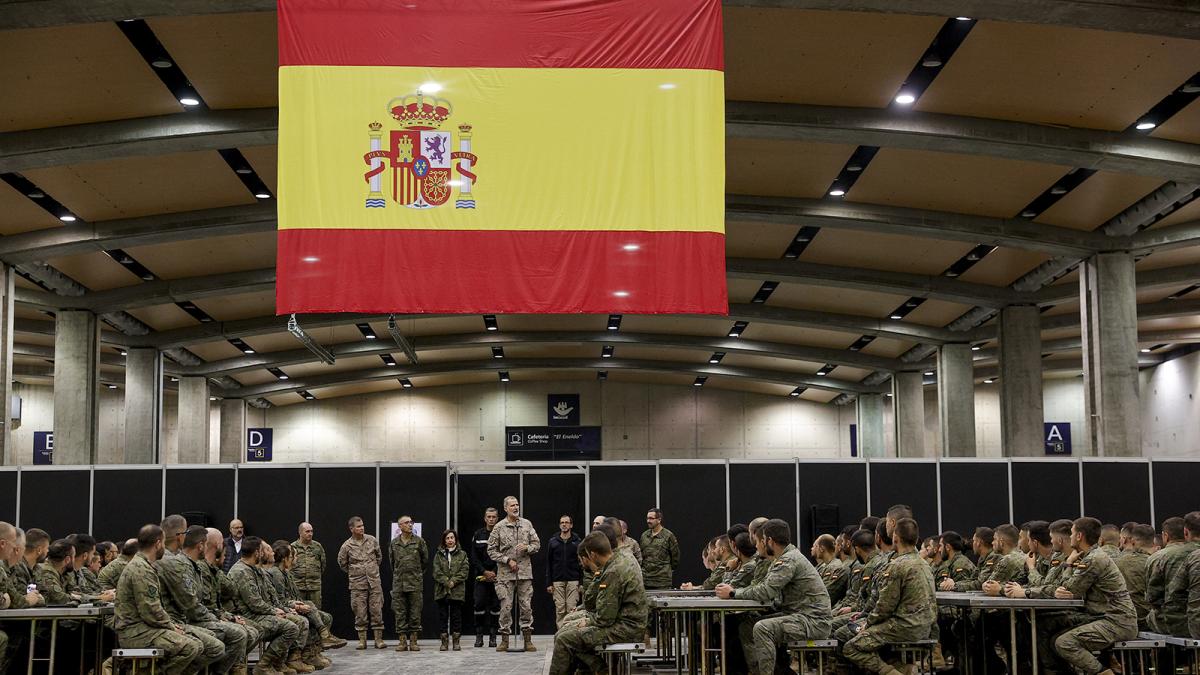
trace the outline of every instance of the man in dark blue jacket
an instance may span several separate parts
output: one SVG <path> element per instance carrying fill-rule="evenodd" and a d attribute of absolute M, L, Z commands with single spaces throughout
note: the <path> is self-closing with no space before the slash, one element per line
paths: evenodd
<path fill-rule="evenodd" d="M 551 584 L 546 589 L 553 597 L 556 613 L 556 626 L 560 624 L 564 616 L 574 610 L 579 604 L 581 571 L 577 553 L 580 537 L 572 531 L 573 522 L 569 515 L 562 515 L 559 522 L 560 531 L 557 536 L 549 537 L 547 554 L 547 581 Z"/>
<path fill-rule="evenodd" d="M 471 575 L 474 580 L 473 606 L 476 635 L 474 646 L 478 648 L 483 646 L 483 636 L 486 631 L 489 635 L 489 647 L 496 647 L 496 633 L 499 615 L 499 600 L 495 588 L 497 563 L 486 553 L 490 534 L 499 519 L 497 508 L 490 507 L 485 510 L 484 520 L 485 525 L 475 532 L 470 545 L 467 549 L 470 557 Z"/>

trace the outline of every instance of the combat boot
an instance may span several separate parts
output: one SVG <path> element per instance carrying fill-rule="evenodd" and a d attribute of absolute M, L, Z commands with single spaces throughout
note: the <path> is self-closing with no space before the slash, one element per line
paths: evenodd
<path fill-rule="evenodd" d="M 421 651 L 418 642 L 418 633 L 414 632 L 409 634 L 409 650 L 415 652 Z"/>
<path fill-rule="evenodd" d="M 387 646 L 384 640 L 383 634 L 385 630 L 378 628 L 374 629 L 375 645 L 375 649 L 385 649 Z"/>
<path fill-rule="evenodd" d="M 947 669 L 947 663 L 944 657 L 940 643 L 934 644 L 931 660 L 932 669 L 935 671 L 942 671 Z"/>
<path fill-rule="evenodd" d="M 492 628 L 489 635 L 488 647 L 495 648 L 497 645 L 496 636 L 496 632 L 495 628 Z"/>
<path fill-rule="evenodd" d="M 535 652 L 537 650 L 532 641 L 532 629 L 523 629 L 522 632 L 523 650 L 527 652 Z"/>
<path fill-rule="evenodd" d="M 286 663 L 286 655 L 281 655 L 271 660 L 270 667 L 282 675 L 297 675 L 297 671 L 290 667 Z"/>
<path fill-rule="evenodd" d="M 244 663 L 239 663 L 231 668 L 228 675 L 248 675 L 247 669 L 247 665 Z"/>
<path fill-rule="evenodd" d="M 327 668 L 333 665 L 331 660 L 323 654 L 323 649 L 319 646 L 313 646 L 315 660 L 319 662 L 323 668 Z"/>
<path fill-rule="evenodd" d="M 409 650 L 409 648 L 406 640 L 404 634 L 399 634 L 399 638 L 398 643 L 394 650 L 394 651 L 399 652 L 405 652 Z"/>
<path fill-rule="evenodd" d="M 321 627 L 320 635 L 322 640 L 322 647 L 326 649 L 337 649 L 347 645 L 347 641 L 338 637 L 333 635 L 330 630 L 328 625 Z"/>
<path fill-rule="evenodd" d="M 461 646 L 460 642 L 461 634 L 459 633 L 452 633 L 452 647 L 453 651 L 461 651 Z"/>
<path fill-rule="evenodd" d="M 367 647 L 367 630 L 357 630 L 359 641 L 359 645 L 355 648 L 358 650 L 365 650 Z"/>
<path fill-rule="evenodd" d="M 483 640 L 484 629 L 480 628 L 477 628 L 475 641 L 473 646 L 476 648 L 482 648 L 484 643 Z"/>
<path fill-rule="evenodd" d="M 316 670 L 323 670 L 326 666 L 325 662 L 320 659 L 318 654 L 316 645 L 310 645 L 301 650 L 300 654 L 302 662 Z"/>
<path fill-rule="evenodd" d="M 445 633 L 440 633 L 440 642 L 439 651 L 449 651 L 449 636 Z"/>
<path fill-rule="evenodd" d="M 254 675 L 282 675 L 280 671 L 272 664 L 270 659 L 264 657 L 257 662 L 254 668 Z"/>
<path fill-rule="evenodd" d="M 508 651 L 509 645 L 509 635 L 506 633 L 502 633 L 500 637 L 500 641 L 498 646 L 496 647 L 496 651 L 500 652 L 504 652 Z"/>
<path fill-rule="evenodd" d="M 307 674 L 316 671 L 313 667 L 304 662 L 300 649 L 294 649 L 289 652 L 286 664 L 288 668 L 292 669 L 297 673 Z"/>

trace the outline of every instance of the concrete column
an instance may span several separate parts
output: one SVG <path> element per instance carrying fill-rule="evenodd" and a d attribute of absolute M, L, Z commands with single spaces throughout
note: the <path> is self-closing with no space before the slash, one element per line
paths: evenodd
<path fill-rule="evenodd" d="M 1080 270 L 1080 294 L 1083 364 L 1088 431 L 1094 454 L 1102 456 L 1142 456 L 1138 374 L 1136 286 L 1133 256 L 1129 252 L 1101 253 L 1084 262 Z"/>
<path fill-rule="evenodd" d="M 246 424 L 246 405 L 244 399 L 223 399 L 220 404 L 220 417 L 219 462 L 224 463 L 239 463 L 245 461 Z"/>
<path fill-rule="evenodd" d="M 178 462 L 189 464 L 203 464 L 209 462 L 209 414 L 210 404 L 207 378 L 203 377 L 180 377 L 178 391 Z"/>
<path fill-rule="evenodd" d="M 54 462 L 56 464 L 94 464 L 98 429 L 98 398 L 99 324 L 95 315 L 86 310 L 61 310 L 56 313 L 53 428 L 54 436 Z"/>
<path fill-rule="evenodd" d="M 974 379 L 972 353 L 968 343 L 943 344 L 937 351 L 937 377 L 939 420 L 943 456 L 954 457 L 973 457 L 977 455 L 975 420 Z"/>
<path fill-rule="evenodd" d="M 883 394 L 860 394 L 856 400 L 858 447 L 859 456 L 873 458 L 885 456 L 884 437 L 884 427 Z"/>
<path fill-rule="evenodd" d="M 130 348 L 126 357 L 125 418 L 125 463 L 136 464 L 150 464 L 159 462 L 162 426 L 163 364 L 161 352 L 153 348 Z"/>
<path fill-rule="evenodd" d="M 925 419 L 923 385 L 923 377 L 921 372 L 898 372 L 893 374 L 893 418 L 898 457 L 923 457 L 925 453 Z"/>
<path fill-rule="evenodd" d="M 12 369 L 14 312 L 14 288 L 15 272 L 12 266 L 4 264 L 0 270 L 0 336 L 0 464 L 17 464 L 16 448 L 12 445 L 13 413 Z"/>
<path fill-rule="evenodd" d="M 1043 390 L 1041 354 L 1040 313 L 1036 306 L 1008 306 L 1001 310 L 999 322 L 1001 437 L 1004 456 L 1044 456 L 1043 421 Z"/>

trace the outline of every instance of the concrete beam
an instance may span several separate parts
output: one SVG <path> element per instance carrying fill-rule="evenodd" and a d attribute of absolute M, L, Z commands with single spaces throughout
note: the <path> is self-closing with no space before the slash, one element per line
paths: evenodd
<path fill-rule="evenodd" d="M 941 276 L 931 276 L 810 263 L 788 260 L 772 260 L 737 258 L 729 258 L 725 264 L 729 279 L 771 280 L 817 286 L 854 289 L 936 299 L 995 308 L 1031 302 L 1031 296 L 1008 288 L 965 282 Z"/>
<path fill-rule="evenodd" d="M 879 146 L 987 156 L 1148 176 L 1187 182 L 1200 182 L 1200 146 L 1192 144 L 1118 132 L 1071 128 L 971 117 L 910 111 L 899 114 L 886 109 L 833 107 L 772 103 L 729 101 L 726 106 L 726 137 L 807 141 Z"/>
<path fill-rule="evenodd" d="M 1017 218 L 998 218 L 891 206 L 822 200 L 740 195 L 728 195 L 726 201 L 727 231 L 735 228 L 737 222 L 769 223 L 791 228 L 809 226 L 921 237 L 975 244 L 987 244 L 1040 252 L 1052 255 L 1086 256 L 1097 251 L 1106 250 L 1118 244 L 1114 239 L 1098 233 L 1040 224 Z"/>
<path fill-rule="evenodd" d="M 1181 265 L 1181 266 L 1162 268 L 1136 272 L 1136 290 L 1141 291 L 1166 286 L 1186 286 L 1200 281 L 1200 265 Z M 1064 283 L 1041 289 L 1033 294 L 1036 298 L 1036 303 L 1040 305 L 1059 303 L 1072 300 L 1078 300 L 1080 296 L 1077 283 Z"/>
<path fill-rule="evenodd" d="M 595 358 L 591 359 L 510 359 L 506 358 L 385 367 L 337 372 L 224 390 L 219 396 L 243 398 L 275 395 L 351 383 L 452 373 L 534 370 L 630 370 L 658 373 L 698 375 L 743 379 L 781 384 L 791 387 L 800 386 L 837 392 L 848 392 L 858 394 L 884 392 L 882 387 L 798 373 L 717 365 L 680 363 L 676 362 Z"/>
<path fill-rule="evenodd" d="M 162 116 L 0 133 L 0 173 L 128 157 L 277 144 L 277 122 L 278 112 L 276 108 L 257 109 L 192 111 Z"/>
<path fill-rule="evenodd" d="M 1200 220 L 1194 220 L 1167 226 L 1139 231 L 1130 238 L 1132 251 L 1139 254 L 1155 251 L 1164 251 L 1173 249 L 1200 245 Z"/>
<path fill-rule="evenodd" d="M 276 231 L 276 206 L 272 204 L 247 205 L 88 223 L 81 226 L 45 229 L 0 237 L 0 261 L 17 264 L 121 248 L 190 241 L 211 237 Z"/>

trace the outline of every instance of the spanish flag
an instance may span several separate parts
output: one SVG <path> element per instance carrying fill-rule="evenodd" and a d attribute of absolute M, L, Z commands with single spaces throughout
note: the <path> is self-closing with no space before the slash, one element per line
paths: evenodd
<path fill-rule="evenodd" d="M 721 0 L 279 0 L 280 93 L 277 312 L 458 313 L 727 313 L 724 242 L 724 108 Z"/>

